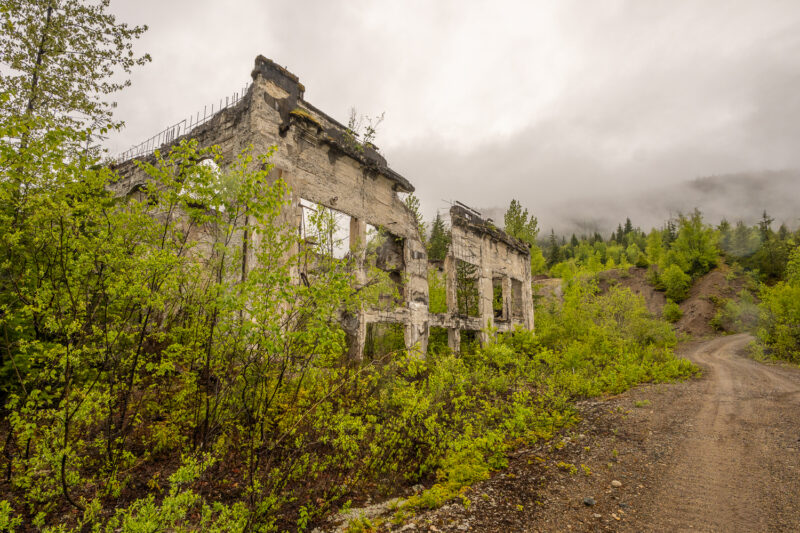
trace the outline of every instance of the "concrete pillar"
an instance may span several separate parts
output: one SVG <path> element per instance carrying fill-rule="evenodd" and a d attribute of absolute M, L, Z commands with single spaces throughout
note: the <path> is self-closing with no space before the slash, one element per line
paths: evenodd
<path fill-rule="evenodd" d="M 485 345 L 489 339 L 487 329 L 494 326 L 493 295 L 492 271 L 489 265 L 488 259 L 492 254 L 491 245 L 488 238 L 484 237 L 481 240 L 481 248 L 480 263 L 478 267 L 479 278 L 477 283 L 479 296 L 479 303 L 478 310 L 481 321 L 481 329 L 479 333 L 480 344 Z"/>
<path fill-rule="evenodd" d="M 489 339 L 487 329 L 494 326 L 493 295 L 493 287 L 491 273 L 487 276 L 485 272 L 481 272 L 481 276 L 478 280 L 479 302 L 479 314 L 481 321 L 481 329 L 479 333 L 479 338 L 482 345 L 486 344 Z"/>
<path fill-rule="evenodd" d="M 453 353 L 459 353 L 460 349 L 460 331 L 456 328 L 448 328 L 448 345 L 450 349 Z"/>
<path fill-rule="evenodd" d="M 366 243 L 366 223 L 363 219 L 359 219 L 355 217 L 350 217 L 349 239 L 350 255 L 354 257 L 357 270 L 356 274 L 358 283 L 366 283 L 365 261 Z"/>
<path fill-rule="evenodd" d="M 447 255 L 444 261 L 444 270 L 446 286 L 446 294 L 447 312 L 452 315 L 456 315 L 458 311 L 457 296 L 456 261 L 456 260 L 452 255 Z"/>
<path fill-rule="evenodd" d="M 429 324 L 427 318 L 427 308 L 423 311 L 416 311 L 412 309 L 410 321 L 405 324 L 404 333 L 404 339 L 406 348 L 420 357 L 424 356 L 427 351 L 428 338 L 429 334 Z"/>
<path fill-rule="evenodd" d="M 503 316 L 505 320 L 510 320 L 511 316 L 511 279 L 507 276 L 503 276 L 502 281 Z"/>
<path fill-rule="evenodd" d="M 356 283 L 362 285 L 366 283 L 367 277 L 365 263 L 366 239 L 366 221 L 351 216 L 350 221 L 349 244 L 354 263 Z M 366 338 L 366 322 L 363 308 L 359 308 L 349 320 L 345 329 L 347 337 L 348 355 L 352 361 L 362 361 L 363 357 Z"/>
<path fill-rule="evenodd" d="M 530 268 L 527 268 L 525 279 L 523 280 L 522 295 L 523 315 L 524 327 L 530 330 L 534 330 L 534 305 L 533 300 L 532 277 Z"/>

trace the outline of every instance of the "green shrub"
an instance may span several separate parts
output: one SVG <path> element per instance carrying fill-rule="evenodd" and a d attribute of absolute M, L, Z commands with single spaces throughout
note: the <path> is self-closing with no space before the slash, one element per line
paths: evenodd
<path fill-rule="evenodd" d="M 751 331 L 755 331 L 758 325 L 759 317 L 759 308 L 755 298 L 752 293 L 746 290 L 742 290 L 739 294 L 737 299 L 724 299 L 717 303 L 717 310 L 710 323 L 716 330 L 732 333 Z"/>
<path fill-rule="evenodd" d="M 670 299 L 676 302 L 681 302 L 687 297 L 691 282 L 691 277 L 682 271 L 679 266 L 675 264 L 671 264 L 660 274 L 659 278 L 664 287 L 666 296 Z"/>
<path fill-rule="evenodd" d="M 786 268 L 785 280 L 771 287 L 764 285 L 760 293 L 760 298 L 758 327 L 756 333 L 760 345 L 757 350 L 766 356 L 800 363 L 800 245 L 790 253 Z"/>
<path fill-rule="evenodd" d="M 795 285 L 785 282 L 780 282 L 772 287 L 765 287 L 761 293 L 760 315 L 757 336 L 760 341 L 765 347 L 766 354 L 779 359 L 800 363 L 800 285 Z"/>
<path fill-rule="evenodd" d="M 682 317 L 683 313 L 679 305 L 672 300 L 668 299 L 663 309 L 662 314 L 663 318 L 669 322 L 674 323 L 678 321 Z"/>

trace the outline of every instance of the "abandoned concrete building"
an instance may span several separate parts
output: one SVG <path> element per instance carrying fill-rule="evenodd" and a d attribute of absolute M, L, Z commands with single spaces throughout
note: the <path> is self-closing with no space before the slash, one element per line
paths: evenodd
<path fill-rule="evenodd" d="M 426 352 L 430 335 L 434 332 L 454 350 L 459 352 L 463 333 L 485 343 L 488 326 L 504 332 L 518 325 L 531 330 L 534 324 L 529 246 L 501 231 L 475 211 L 457 202 L 450 210 L 451 242 L 444 262 L 430 262 L 415 219 L 400 195 L 414 192 L 413 184 L 387 166 L 385 158 L 370 144 L 355 150 L 348 136 L 348 128 L 304 100 L 304 87 L 294 74 L 261 55 L 256 58 L 250 86 L 217 108 L 170 128 L 122 155 L 114 166 L 120 177 L 114 187 L 118 195 L 132 194 L 146 178 L 133 161 L 151 157 L 155 149 L 164 150 L 186 138 L 196 138 L 200 147 L 219 146 L 224 161 L 234 161 L 237 154 L 251 144 L 258 155 L 277 145 L 272 175 L 285 181 L 291 189 L 291 205 L 285 212 L 287 222 L 302 231 L 304 211 L 318 204 L 349 218 L 348 253 L 356 256 L 356 268 L 363 270 L 368 226 L 379 227 L 393 237 L 384 241 L 377 267 L 387 271 L 400 285 L 400 298 L 389 308 L 366 308 L 343 322 L 352 358 L 362 358 L 370 329 L 393 323 L 401 328 L 405 346 Z M 429 311 L 429 272 L 439 273 L 446 281 L 446 312 Z"/>

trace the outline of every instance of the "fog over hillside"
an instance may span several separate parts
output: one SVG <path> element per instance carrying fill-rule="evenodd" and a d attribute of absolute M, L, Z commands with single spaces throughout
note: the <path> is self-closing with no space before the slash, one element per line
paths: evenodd
<path fill-rule="evenodd" d="M 554 200 L 550 197 L 527 207 L 538 219 L 542 235 L 552 228 L 560 235 L 583 234 L 599 231 L 606 236 L 629 216 L 636 226 L 646 230 L 660 226 L 671 217 L 699 208 L 706 220 L 715 224 L 724 218 L 732 222 L 742 219 L 749 224 L 755 223 L 765 209 L 775 220 L 775 229 L 783 222 L 793 229 L 800 226 L 800 169 L 756 173 L 742 173 L 703 177 L 676 183 L 671 183 L 645 190 L 627 193 L 623 192 L 592 196 L 581 195 L 578 190 L 573 197 L 564 197 Z M 506 205 L 480 209 L 483 214 L 502 223 Z"/>

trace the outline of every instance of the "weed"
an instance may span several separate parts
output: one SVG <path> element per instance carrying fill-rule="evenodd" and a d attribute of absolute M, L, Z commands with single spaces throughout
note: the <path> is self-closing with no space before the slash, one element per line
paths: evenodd
<path fill-rule="evenodd" d="M 571 475 L 573 475 L 577 473 L 577 468 L 574 464 L 568 463 L 562 461 L 558 463 L 557 462 L 557 467 L 562 470 L 567 472 Z"/>

